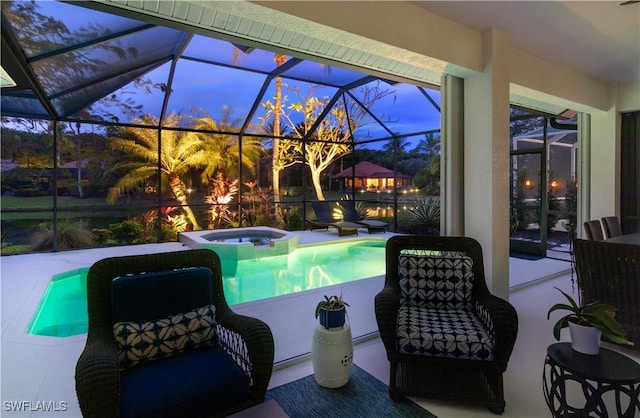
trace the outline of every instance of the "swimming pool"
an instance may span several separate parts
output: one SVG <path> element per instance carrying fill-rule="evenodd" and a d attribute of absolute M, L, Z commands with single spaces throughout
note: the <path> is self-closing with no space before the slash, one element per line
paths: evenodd
<path fill-rule="evenodd" d="M 232 275 L 222 275 L 226 299 L 230 305 L 254 301 L 383 275 L 385 270 L 385 239 L 367 239 L 301 246 L 289 254 L 255 259 L 237 261 L 236 273 Z M 65 337 L 87 333 L 86 275 L 89 268 L 82 268 L 53 276 L 41 300 L 28 328 L 28 334 L 61 337 Z M 221 257 L 222 265 L 229 262 L 236 264 L 236 260 L 226 260 Z"/>

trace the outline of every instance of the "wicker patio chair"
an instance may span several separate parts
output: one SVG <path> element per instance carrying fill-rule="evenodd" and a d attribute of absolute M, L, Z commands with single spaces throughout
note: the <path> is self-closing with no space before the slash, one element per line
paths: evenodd
<path fill-rule="evenodd" d="M 617 216 L 611 216 L 607 217 L 603 217 L 601 220 L 604 231 L 604 235 L 605 239 L 616 237 L 622 235 L 622 231 L 621 227 L 620 220 Z"/>
<path fill-rule="evenodd" d="M 640 246 L 631 244 L 616 243 L 604 241 L 595 241 L 576 239 L 574 243 L 574 252 L 579 286 L 581 290 L 583 303 L 598 301 L 612 305 L 617 309 L 615 317 L 625 331 L 628 340 L 634 343 L 633 349 L 640 352 Z"/>
<path fill-rule="evenodd" d="M 263 321 L 234 313 L 228 306 L 223 291 L 220 259 L 215 252 L 208 250 L 187 250 L 173 252 L 108 258 L 96 262 L 90 269 L 87 276 L 88 334 L 86 345 L 77 363 L 75 377 L 77 397 L 84 417 L 157 416 L 168 417 L 224 416 L 262 402 L 272 373 L 274 354 L 274 341 L 269 327 Z M 212 335 L 211 324 L 215 326 L 215 338 L 196 348 L 189 346 L 190 350 L 175 352 L 171 355 L 128 368 L 123 367 L 122 347 L 118 348 L 114 334 L 118 325 L 117 318 L 128 315 L 144 316 L 148 311 L 151 319 L 162 318 L 207 304 L 215 306 L 214 320 L 202 324 L 201 328 Z M 185 314 L 184 319 L 188 332 L 192 331 L 192 317 Z M 175 315 L 165 323 L 176 324 Z"/>
<path fill-rule="evenodd" d="M 591 240 L 600 241 L 604 239 L 602 227 L 600 220 L 592 220 L 584 222 L 584 228 L 586 233 L 587 239 Z"/>
<path fill-rule="evenodd" d="M 504 410 L 503 376 L 517 336 L 518 320 L 516 312 L 510 303 L 489 293 L 485 280 L 481 245 L 471 238 L 422 236 L 394 236 L 388 240 L 386 250 L 386 276 L 384 288 L 375 298 L 375 312 L 380 333 L 390 364 L 389 394 L 394 401 L 404 396 L 419 396 L 487 406 L 492 413 L 501 414 Z"/>

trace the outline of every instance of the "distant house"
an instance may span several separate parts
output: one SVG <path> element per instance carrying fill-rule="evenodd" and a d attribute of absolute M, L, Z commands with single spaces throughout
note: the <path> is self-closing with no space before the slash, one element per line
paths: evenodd
<path fill-rule="evenodd" d="M 397 172 L 395 178 L 393 170 L 365 161 L 358 163 L 354 166 L 345 169 L 333 176 L 333 178 L 338 180 L 340 185 L 340 190 L 351 190 L 354 186 L 356 190 L 377 191 L 388 190 L 393 189 L 396 181 L 399 189 L 405 188 L 411 185 L 412 181 L 412 176 Z"/>

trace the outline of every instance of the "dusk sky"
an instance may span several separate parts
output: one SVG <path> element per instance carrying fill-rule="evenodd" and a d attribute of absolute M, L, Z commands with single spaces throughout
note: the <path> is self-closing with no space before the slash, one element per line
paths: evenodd
<path fill-rule="evenodd" d="M 233 63 L 233 47 L 227 42 L 196 35 L 177 64 L 170 97 L 167 112 L 190 114 L 193 107 L 202 108 L 215 118 L 219 117 L 224 106 L 232 107 L 234 116 L 244 118 L 249 112 L 266 77 L 264 74 L 195 61 L 189 58 L 215 60 L 224 64 L 270 69 L 275 68 L 272 52 L 255 50 L 249 54 L 241 54 Z M 413 132 L 438 129 L 440 125 L 440 114 L 416 87 L 405 83 L 393 85 L 382 83 L 381 88 L 393 92 L 376 103 L 372 110 L 392 131 L 404 134 Z M 297 76 L 304 77 L 309 75 L 302 73 L 305 69 L 313 71 L 315 75 L 328 71 L 328 78 L 348 82 L 365 76 L 365 74 L 334 67 L 328 70 L 314 62 L 305 62 L 306 68 L 299 69 Z M 122 91 L 132 92 L 135 100 L 143 104 L 145 113 L 159 114 L 162 105 L 163 95 L 157 90 L 150 94 L 143 94 L 130 85 L 124 87 Z M 375 122 L 362 128 L 358 135 L 364 139 L 373 139 L 379 137 L 387 137 L 388 133 Z M 146 75 L 155 83 L 167 83 L 171 63 L 167 63 Z M 289 103 L 296 101 L 294 95 L 286 87 L 306 89 L 309 83 L 282 77 L 285 88 L 283 94 L 289 98 Z M 338 89 L 328 86 L 318 91 L 317 96 L 332 96 Z M 261 101 L 273 100 L 275 93 L 275 87 L 273 81 Z M 429 89 L 428 92 L 436 102 L 440 104 L 440 91 Z M 260 123 L 259 118 L 265 115 L 261 106 L 252 121 L 256 125 Z M 352 92 L 358 97 L 358 89 Z M 216 50 L 217 54 L 209 53 Z M 309 65 L 316 67 L 310 69 Z"/>

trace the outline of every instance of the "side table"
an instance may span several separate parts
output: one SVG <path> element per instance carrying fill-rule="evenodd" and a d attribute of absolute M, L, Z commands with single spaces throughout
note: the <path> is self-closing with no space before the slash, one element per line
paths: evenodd
<path fill-rule="evenodd" d="M 351 333 L 349 324 L 345 323 L 344 327 L 327 329 L 318 324 L 314 330 L 312 348 L 312 363 L 316 382 L 323 387 L 332 388 L 336 388 L 341 387 L 347 384 L 350 378 L 353 359 L 353 346 Z"/>
<path fill-rule="evenodd" d="M 548 347 L 543 374 L 543 385 L 545 400 L 553 416 L 558 417 L 566 416 L 589 417 L 593 416 L 604 417 L 614 416 L 631 418 L 640 416 L 640 365 L 632 359 L 620 353 L 601 347 L 599 355 L 587 355 L 574 351 L 569 343 L 556 343 Z M 578 405 L 570 405 L 567 396 L 567 385 L 575 385 L 579 390 L 575 393 L 581 393 L 585 400 L 578 400 Z M 608 406 L 603 399 L 604 394 L 611 400 Z M 616 412 L 607 410 L 607 406 L 613 408 L 615 404 Z"/>

